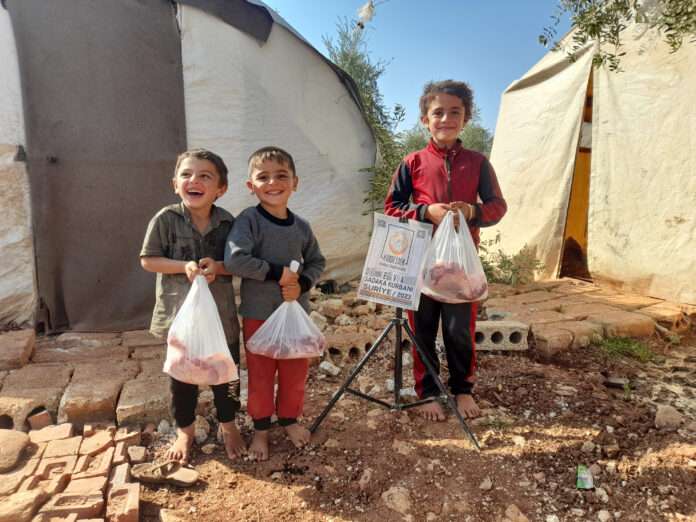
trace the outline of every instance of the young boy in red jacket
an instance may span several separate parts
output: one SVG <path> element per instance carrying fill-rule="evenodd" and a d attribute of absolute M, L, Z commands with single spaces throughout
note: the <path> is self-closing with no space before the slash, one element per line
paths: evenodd
<path fill-rule="evenodd" d="M 479 243 L 479 228 L 496 224 L 508 210 L 494 171 L 484 154 L 462 148 L 458 135 L 472 117 L 473 93 L 466 83 L 447 80 L 427 83 L 420 99 L 421 122 L 428 128 L 431 138 L 426 147 L 405 157 L 395 173 L 384 207 L 386 215 L 410 218 L 438 225 L 449 211 L 461 210 L 477 247 Z M 461 416 L 472 418 L 481 414 L 471 394 L 475 380 L 476 360 L 474 340 L 477 303 L 447 304 L 422 294 L 418 311 L 408 313 L 410 324 L 420 345 L 434 368 L 439 372 L 439 361 L 434 347 L 440 319 L 450 377 L 447 383 L 456 400 Z M 441 393 L 414 349 L 414 376 L 419 398 L 436 397 Z M 440 421 L 445 419 L 443 408 L 437 400 L 419 407 L 419 411 L 427 420 Z"/>

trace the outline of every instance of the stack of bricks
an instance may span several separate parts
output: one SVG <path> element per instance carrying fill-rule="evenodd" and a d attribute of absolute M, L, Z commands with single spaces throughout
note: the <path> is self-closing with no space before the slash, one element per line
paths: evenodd
<path fill-rule="evenodd" d="M 140 446 L 140 431 L 110 426 L 96 428 L 85 424 L 82 435 L 75 435 L 72 423 L 57 425 L 50 425 L 28 432 L 31 444 L 26 448 L 22 459 L 13 469 L 0 475 L 0 504 L 12 504 L 13 497 L 18 500 L 36 492 L 32 522 L 52 522 L 81 520 L 121 522 L 137 522 L 139 518 L 139 483 L 130 483 L 130 469 L 129 454 L 134 456 L 133 462 L 143 461 L 146 449 Z"/>

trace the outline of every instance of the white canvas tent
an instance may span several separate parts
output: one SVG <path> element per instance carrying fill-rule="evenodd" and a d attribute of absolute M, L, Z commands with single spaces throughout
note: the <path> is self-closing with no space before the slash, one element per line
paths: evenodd
<path fill-rule="evenodd" d="M 551 52 L 503 93 L 491 157 L 509 208 L 504 220 L 483 238 L 489 239 L 499 232 L 502 250 L 512 255 L 528 244 L 545 266 L 542 276 L 577 275 L 582 271 L 593 278 L 647 295 L 687 303 L 696 303 L 696 84 L 696 45 L 688 43 L 673 55 L 658 33 L 639 23 L 623 31 L 624 54 L 621 58 L 622 73 L 592 68 L 592 45 L 583 50 L 572 63 L 563 52 Z"/>
<path fill-rule="evenodd" d="M 307 43 L 288 24 L 260 2 L 207 0 L 156 0 L 142 4 L 118 0 L 47 2 L 42 0 L 4 0 L 0 12 L 0 177 L 5 199 L 5 217 L 0 223 L 0 324 L 31 324 L 36 319 L 47 331 L 134 328 L 147 326 L 154 296 L 153 276 L 139 269 L 138 253 L 147 221 L 162 205 L 176 201 L 169 184 L 175 154 L 185 148 L 206 147 L 222 155 L 230 169 L 230 187 L 220 204 L 235 214 L 256 202 L 245 190 L 246 158 L 256 148 L 275 143 L 295 156 L 301 186 L 291 202 L 291 209 L 310 220 L 329 263 L 324 277 L 343 280 L 359 274 L 369 238 L 370 217 L 362 215 L 362 203 L 369 179 L 361 170 L 374 164 L 376 146 L 351 79 Z"/>
<path fill-rule="evenodd" d="M 18 146 L 25 143 L 24 123 L 22 109 L 21 87 L 18 72 L 17 54 L 14 43 L 13 34 L 8 13 L 0 7 L 0 184 L 2 188 L 4 203 L 4 215 L 0 222 L 0 258 L 4 259 L 0 267 L 0 325 L 12 322 L 25 323 L 33 317 L 36 301 L 36 288 L 34 274 L 34 262 L 28 179 L 24 162 L 16 161 Z"/>

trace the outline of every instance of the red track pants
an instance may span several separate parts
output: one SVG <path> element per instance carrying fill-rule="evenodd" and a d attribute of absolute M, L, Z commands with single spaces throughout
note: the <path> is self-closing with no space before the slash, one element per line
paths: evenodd
<path fill-rule="evenodd" d="M 302 413 L 304 404 L 305 384 L 308 375 L 309 359 L 286 359 L 278 360 L 251 353 L 245 348 L 246 361 L 248 374 L 248 393 L 247 410 L 254 422 L 254 427 L 258 430 L 269 429 L 271 425 L 271 417 L 275 412 L 278 417 L 278 424 L 284 426 L 294 423 Z M 243 318 L 243 334 L 246 342 L 265 321 Z M 278 377 L 278 392 L 274 401 L 274 388 L 276 372 Z"/>

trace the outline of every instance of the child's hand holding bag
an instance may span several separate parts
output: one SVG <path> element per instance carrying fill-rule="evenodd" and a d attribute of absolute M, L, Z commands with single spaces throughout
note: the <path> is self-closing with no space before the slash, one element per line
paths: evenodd
<path fill-rule="evenodd" d="M 487 281 L 474 243 L 464 217 L 458 210 L 460 227 L 455 227 L 454 212 L 448 212 L 440 224 L 426 252 L 423 274 L 423 285 L 422 292 L 439 301 L 447 303 L 458 303 L 479 301 L 486 298 L 488 293 Z"/>
<path fill-rule="evenodd" d="M 318 357 L 323 353 L 325 342 L 324 337 L 299 303 L 294 300 L 283 302 L 246 343 L 246 348 L 252 353 L 275 359 L 294 359 Z M 290 267 L 291 271 L 296 272 L 300 264 L 292 260 Z"/>

